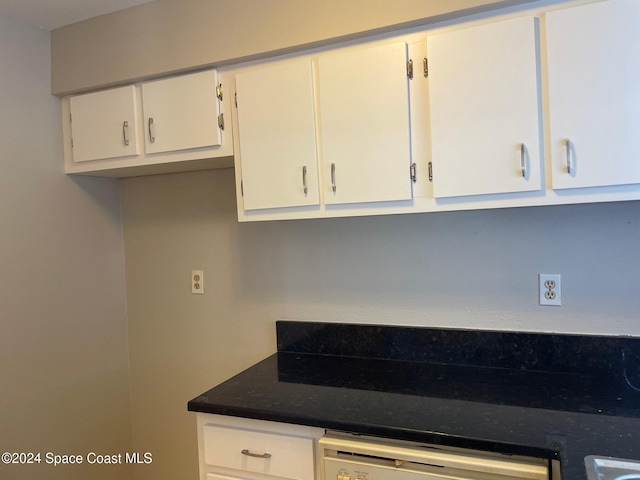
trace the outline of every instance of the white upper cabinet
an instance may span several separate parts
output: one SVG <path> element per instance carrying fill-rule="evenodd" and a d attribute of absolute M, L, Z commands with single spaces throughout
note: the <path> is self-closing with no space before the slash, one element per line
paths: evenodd
<path fill-rule="evenodd" d="M 610 0 L 546 13 L 546 32 L 549 74 L 549 96 L 552 166 L 552 185 L 554 189 L 618 185 L 640 183 L 640 162 L 638 158 L 640 131 L 640 3 L 636 0 Z"/>
<path fill-rule="evenodd" d="M 62 111 L 65 165 L 65 173 L 117 177 L 122 177 L 227 167 L 232 166 L 233 144 L 230 125 L 224 129 L 224 114 L 229 115 L 231 104 L 228 97 L 223 100 L 222 82 L 224 74 L 219 75 L 215 69 L 202 72 L 97 92 L 63 98 L 61 102 Z"/>
<path fill-rule="evenodd" d="M 408 80 L 406 73 L 407 55 L 406 43 L 398 42 L 381 46 L 365 47 L 324 54 L 318 60 L 318 93 L 320 126 L 319 131 L 324 200 L 324 204 L 336 204 L 406 200 L 412 197 L 410 174 L 411 155 L 410 144 Z"/>
<path fill-rule="evenodd" d="M 145 127 L 145 153 L 158 153 L 197 148 L 217 146 L 221 144 L 221 131 L 219 124 L 220 106 L 216 95 L 217 73 L 214 69 L 202 72 L 150 82 L 142 84 L 142 97 Z"/>
<path fill-rule="evenodd" d="M 73 162 L 87 162 L 101 159 L 134 156 L 139 155 L 139 147 L 137 138 L 138 118 L 136 106 L 136 91 L 134 86 L 128 86 L 95 93 L 72 96 L 69 101 L 72 140 Z"/>
<path fill-rule="evenodd" d="M 527 16 L 454 30 L 427 37 L 428 71 L 434 197 L 444 197 L 534 191 L 541 190 L 540 107 L 538 83 L 537 20 Z"/>
<path fill-rule="evenodd" d="M 319 205 L 318 172 L 314 102 L 313 75 L 311 60 L 307 58 L 277 64 L 236 74 L 236 80 L 239 154 L 244 196 L 244 210 L 315 205 Z"/>

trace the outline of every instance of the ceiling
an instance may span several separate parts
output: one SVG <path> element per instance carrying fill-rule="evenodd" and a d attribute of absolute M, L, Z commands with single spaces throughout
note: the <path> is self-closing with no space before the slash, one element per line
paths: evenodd
<path fill-rule="evenodd" d="M 4 16 L 23 23 L 50 31 L 56 28 L 97 16 L 149 2 L 154 0 L 0 0 L 0 15 Z"/>

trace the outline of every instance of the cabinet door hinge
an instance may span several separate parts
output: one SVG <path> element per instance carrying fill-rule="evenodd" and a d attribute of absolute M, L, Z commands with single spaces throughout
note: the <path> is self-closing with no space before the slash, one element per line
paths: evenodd
<path fill-rule="evenodd" d="M 433 182 L 433 171 L 432 162 L 429 162 L 428 165 L 428 177 L 430 182 Z"/>
<path fill-rule="evenodd" d="M 242 198 L 244 196 L 243 181 L 242 179 L 241 181 L 240 187 L 241 189 L 241 194 Z"/>
<path fill-rule="evenodd" d="M 425 56 L 423 59 L 423 73 L 425 78 L 428 77 L 429 73 L 428 64 L 428 60 Z"/>
<path fill-rule="evenodd" d="M 412 59 L 409 59 L 407 63 L 406 72 L 407 70 L 407 75 L 409 79 L 413 79 L 413 63 Z"/>
<path fill-rule="evenodd" d="M 221 130 L 224 130 L 224 115 L 222 112 L 218 117 L 218 125 Z"/>
<path fill-rule="evenodd" d="M 415 183 L 417 182 L 416 169 L 416 163 L 412 163 L 410 167 L 410 179 Z"/>
<path fill-rule="evenodd" d="M 237 96 L 237 92 L 235 92 L 234 95 L 234 102 L 236 109 L 238 105 Z"/>
<path fill-rule="evenodd" d="M 221 82 L 216 88 L 216 95 L 219 100 L 222 101 L 223 97 L 223 88 Z"/>
<path fill-rule="evenodd" d="M 73 149 L 74 145 L 73 138 L 71 138 L 71 146 Z"/>

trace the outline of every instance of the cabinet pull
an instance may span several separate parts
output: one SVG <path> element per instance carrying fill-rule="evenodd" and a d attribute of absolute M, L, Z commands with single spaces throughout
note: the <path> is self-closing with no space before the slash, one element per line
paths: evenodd
<path fill-rule="evenodd" d="M 520 143 L 520 150 L 521 156 L 520 154 L 521 160 L 521 171 L 522 177 L 526 179 L 526 147 L 524 143 Z"/>
<path fill-rule="evenodd" d="M 149 117 L 148 124 L 148 131 L 150 144 L 155 142 L 155 136 L 153 132 L 154 128 L 153 129 L 154 123 L 154 121 L 152 117 Z"/>
<path fill-rule="evenodd" d="M 336 193 L 335 173 L 335 163 L 332 163 L 331 166 L 331 187 L 334 194 Z"/>
<path fill-rule="evenodd" d="M 570 176 L 572 174 L 571 157 L 571 142 L 569 138 L 565 138 L 566 152 L 566 158 L 567 172 Z"/>
<path fill-rule="evenodd" d="M 271 458 L 272 455 L 269 453 L 260 454 L 252 453 L 247 449 L 244 449 L 240 452 L 244 455 L 257 458 L 262 458 L 266 459 Z"/>
<path fill-rule="evenodd" d="M 302 169 L 303 190 L 306 197 L 308 193 L 307 180 L 306 182 L 307 171 L 307 167 L 305 164 Z"/>
<path fill-rule="evenodd" d="M 124 121 L 123 124 L 122 130 L 123 138 L 124 145 L 127 146 L 129 145 L 129 139 L 128 130 L 129 126 L 128 121 Z"/>

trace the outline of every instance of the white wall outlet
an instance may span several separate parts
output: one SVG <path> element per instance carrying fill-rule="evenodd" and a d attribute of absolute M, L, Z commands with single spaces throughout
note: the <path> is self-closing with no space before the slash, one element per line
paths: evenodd
<path fill-rule="evenodd" d="M 561 274 L 539 274 L 539 304 L 544 305 L 561 306 Z"/>
<path fill-rule="evenodd" d="M 204 294 L 204 285 L 203 270 L 191 270 L 191 294 Z"/>

